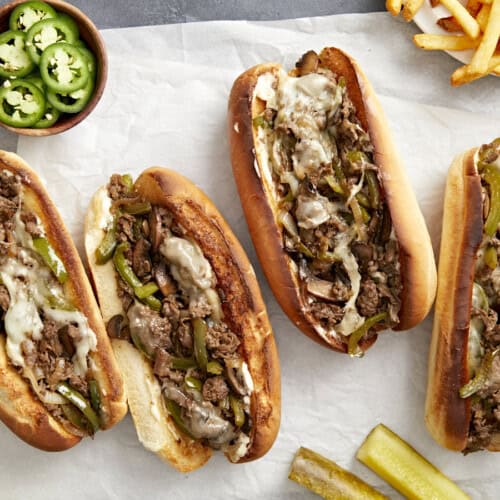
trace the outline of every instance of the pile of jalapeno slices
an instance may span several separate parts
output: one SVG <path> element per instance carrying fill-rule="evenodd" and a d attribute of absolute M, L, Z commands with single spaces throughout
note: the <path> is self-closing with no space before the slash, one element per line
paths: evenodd
<path fill-rule="evenodd" d="M 77 23 L 65 13 L 58 13 L 48 4 L 38 1 L 29 1 L 16 6 L 9 17 L 9 30 L 0 35 L 0 77 L 2 81 L 0 89 L 0 121 L 9 126 L 19 128 L 47 128 L 55 124 L 63 113 L 77 113 L 84 109 L 93 94 L 96 76 L 96 60 L 94 55 L 80 38 Z"/>

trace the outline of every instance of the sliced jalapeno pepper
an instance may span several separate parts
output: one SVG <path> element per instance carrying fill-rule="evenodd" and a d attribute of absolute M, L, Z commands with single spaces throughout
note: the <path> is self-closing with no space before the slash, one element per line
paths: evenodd
<path fill-rule="evenodd" d="M 37 86 L 31 83 L 20 80 L 9 82 L 9 86 L 0 88 L 0 120 L 7 125 L 14 127 L 31 127 L 41 119 L 45 111 L 46 104 L 43 94 Z"/>
<path fill-rule="evenodd" d="M 348 347 L 348 354 L 353 355 L 358 354 L 358 345 L 360 340 L 368 331 L 372 327 L 377 323 L 381 322 L 387 318 L 388 314 L 387 312 L 381 312 L 377 314 L 366 319 L 364 323 L 358 328 L 349 336 Z"/>
<path fill-rule="evenodd" d="M 50 127 L 56 123 L 60 116 L 60 112 L 56 109 L 49 103 L 46 103 L 46 108 L 44 113 L 41 119 L 33 125 L 33 128 L 40 129 L 46 128 Z"/>
<path fill-rule="evenodd" d="M 55 18 L 57 14 L 55 10 L 51 6 L 44 2 L 36 1 L 28 1 L 17 6 L 12 12 L 9 19 L 9 28 L 14 31 L 18 31 L 27 32 L 31 26 L 40 21 L 51 18 Z"/>
<path fill-rule="evenodd" d="M 79 51 L 83 54 L 86 59 L 89 71 L 89 74 L 91 78 L 95 78 L 97 71 L 97 66 L 96 59 L 92 51 L 85 46 L 81 46 L 74 44 L 78 47 Z"/>
<path fill-rule="evenodd" d="M 65 382 L 61 382 L 56 387 L 56 391 L 64 397 L 79 410 L 80 410 L 88 421 L 91 427 L 93 432 L 95 432 L 99 429 L 100 425 L 99 419 L 89 402 L 84 396 L 68 384 Z"/>
<path fill-rule="evenodd" d="M 43 20 L 31 26 L 26 35 L 26 45 L 29 56 L 34 63 L 39 64 L 42 53 L 50 46 L 59 42 L 65 42 L 72 45 L 78 38 L 78 33 L 75 34 L 74 27 L 65 19 L 59 15 L 57 17 Z"/>
<path fill-rule="evenodd" d="M 27 76 L 23 77 L 23 80 L 33 84 L 37 86 L 42 92 L 45 92 L 46 87 L 38 71 L 32 73 Z"/>
<path fill-rule="evenodd" d="M 33 238 L 33 246 L 35 250 L 40 256 L 45 263 L 51 270 L 57 279 L 60 283 L 64 283 L 68 280 L 68 275 L 64 265 L 46 238 L 41 237 L 39 238 Z"/>
<path fill-rule="evenodd" d="M 194 333 L 194 348 L 195 356 L 200 367 L 203 371 L 207 371 L 208 357 L 206 342 L 207 325 L 204 320 L 197 318 L 192 321 Z"/>
<path fill-rule="evenodd" d="M 44 50 L 40 59 L 40 73 L 43 81 L 51 90 L 61 93 L 71 93 L 83 88 L 86 84 L 89 78 L 89 69 L 87 61 L 85 57 L 79 49 L 68 43 L 55 43 Z"/>
<path fill-rule="evenodd" d="M 8 31 L 0 35 L 0 76 L 7 78 L 15 77 L 20 78 L 29 74 L 33 69 L 35 65 L 28 55 L 26 37 L 25 33 L 18 31 Z"/>
<path fill-rule="evenodd" d="M 94 82 L 92 78 L 88 78 L 86 85 L 82 88 L 73 92 L 67 93 L 61 93 L 48 89 L 47 94 L 47 100 L 52 106 L 61 112 L 73 114 L 81 111 L 87 104 L 92 96 L 94 88 Z"/>

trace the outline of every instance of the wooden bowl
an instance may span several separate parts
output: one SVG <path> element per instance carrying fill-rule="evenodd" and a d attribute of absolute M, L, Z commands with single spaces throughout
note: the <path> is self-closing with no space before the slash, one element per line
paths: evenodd
<path fill-rule="evenodd" d="M 87 45 L 94 54 L 96 58 L 97 73 L 95 86 L 93 96 L 83 110 L 75 114 L 63 114 L 59 120 L 52 126 L 44 129 L 24 128 L 19 128 L 11 127 L 0 122 L 0 126 L 17 134 L 36 137 L 54 135 L 68 130 L 76 125 L 86 118 L 94 109 L 99 101 L 103 93 L 107 79 L 108 69 L 108 61 L 104 42 L 98 30 L 91 20 L 81 11 L 73 5 L 61 0 L 45 0 L 45 2 L 53 7 L 56 11 L 70 15 L 78 25 L 80 37 Z M 9 18 L 12 11 L 17 5 L 27 0 L 13 0 L 0 8 L 0 33 L 7 31 Z"/>

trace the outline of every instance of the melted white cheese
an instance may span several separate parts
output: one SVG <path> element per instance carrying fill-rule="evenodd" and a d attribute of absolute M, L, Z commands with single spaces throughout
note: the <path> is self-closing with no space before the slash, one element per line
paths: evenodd
<path fill-rule="evenodd" d="M 250 394 L 253 392 L 254 388 L 253 380 L 248 368 L 247 362 L 243 362 L 241 368 L 241 370 L 242 378 L 245 384 L 248 394 Z"/>

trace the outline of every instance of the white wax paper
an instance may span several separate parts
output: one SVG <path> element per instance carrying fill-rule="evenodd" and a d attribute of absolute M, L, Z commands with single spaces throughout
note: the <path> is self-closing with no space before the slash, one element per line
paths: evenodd
<path fill-rule="evenodd" d="M 423 422 L 427 356 L 432 317 L 409 333 L 384 333 L 364 359 L 354 359 L 323 349 L 301 334 L 281 311 L 267 286 L 250 240 L 231 172 L 226 131 L 226 105 L 232 82 L 246 68 L 265 61 L 277 61 L 290 67 L 304 51 L 335 44 L 358 59 L 379 94 L 437 249 L 441 226 L 443 188 L 448 165 L 458 152 L 500 136 L 500 80 L 490 77 L 456 90 L 448 85 L 449 76 L 458 63 L 445 54 L 420 51 L 411 44 L 416 28 L 382 13 L 260 23 L 238 22 L 216 22 L 103 31 L 109 54 L 110 76 L 102 102 L 86 121 L 65 134 L 47 138 L 20 138 L 18 152 L 43 176 L 78 245 L 82 247 L 83 216 L 92 193 L 114 172 L 138 173 L 151 164 L 175 168 L 199 184 L 215 202 L 240 239 L 256 269 L 277 341 L 281 360 L 283 405 L 281 430 L 273 448 L 262 460 L 244 465 L 231 465 L 218 453 L 203 469 L 187 475 L 178 473 L 140 446 L 129 416 L 111 431 L 103 432 L 64 453 L 47 454 L 27 446 L 1 425 L 0 498 L 87 498 L 134 499 L 138 498 L 207 499 L 294 499 L 315 497 L 286 478 L 290 463 L 298 446 L 308 446 L 347 467 L 392 497 L 399 498 L 395 492 L 354 458 L 356 450 L 371 429 L 381 421 L 397 432 L 475 498 L 495 498 L 500 490 L 500 454 L 476 453 L 466 457 L 442 449 L 428 436 Z"/>

